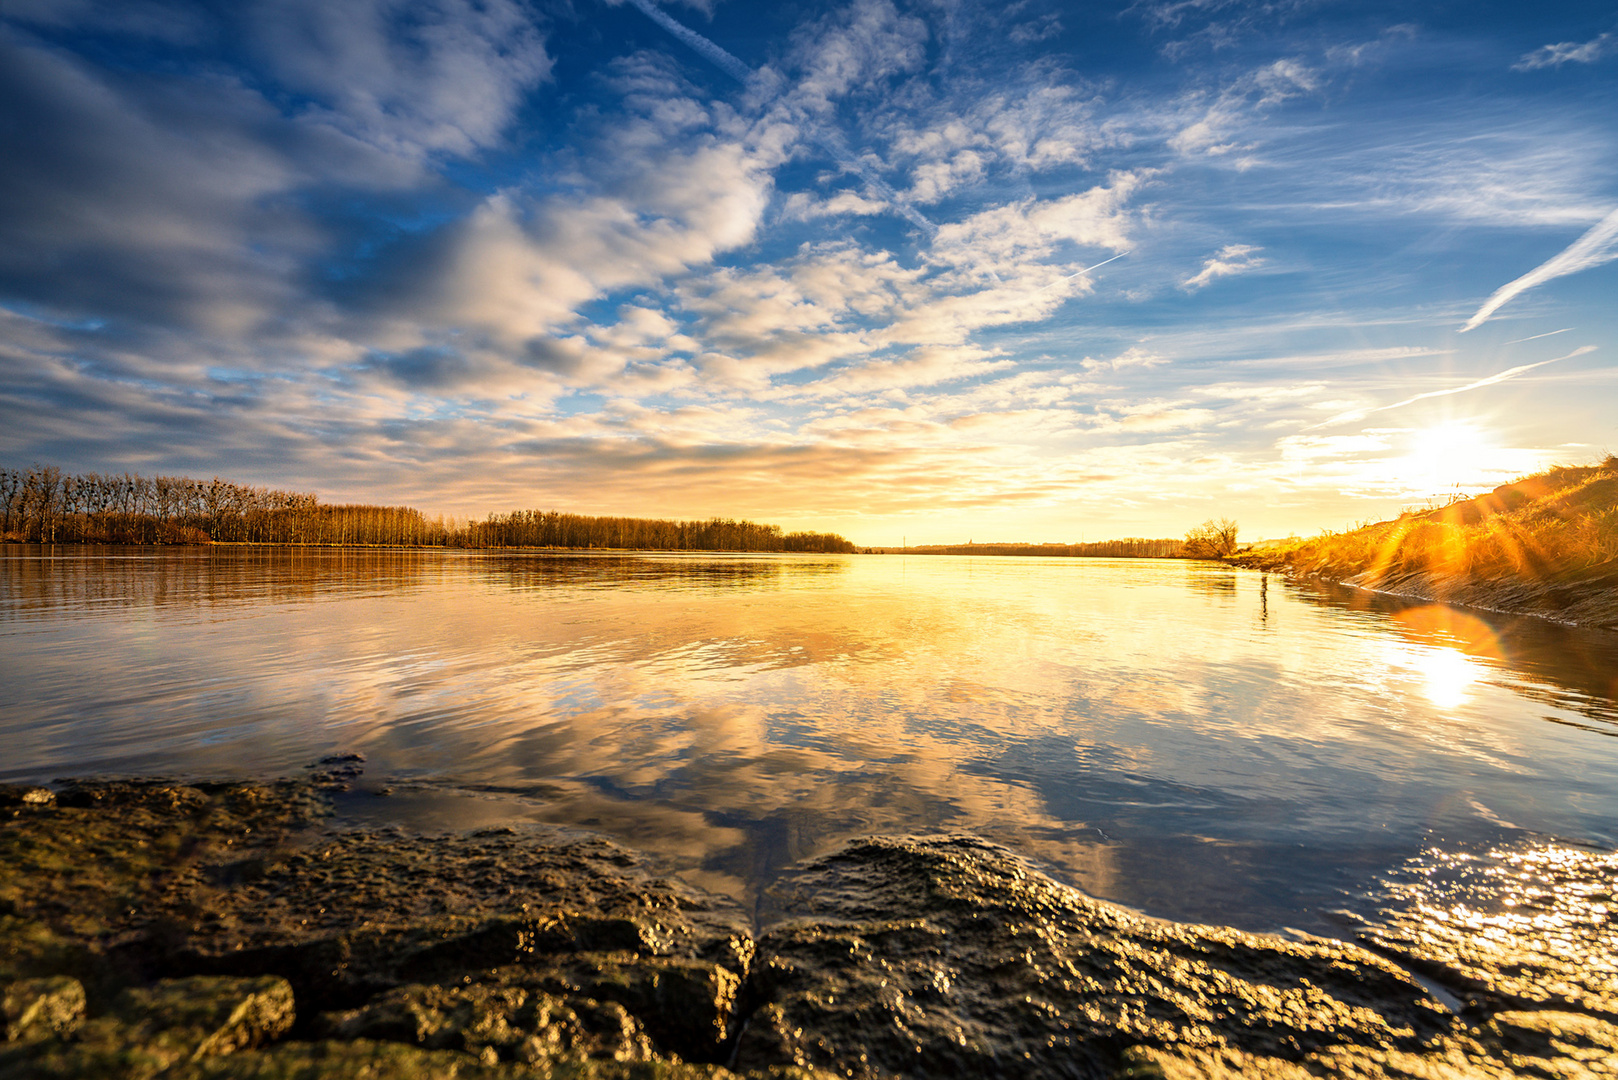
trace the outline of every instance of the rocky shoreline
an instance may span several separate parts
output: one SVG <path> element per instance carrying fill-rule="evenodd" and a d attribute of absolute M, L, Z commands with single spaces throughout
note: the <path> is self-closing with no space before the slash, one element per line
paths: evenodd
<path fill-rule="evenodd" d="M 1367 948 L 1322 939 L 1294 940 L 1153 920 L 1099 902 L 1043 876 L 1009 851 L 971 837 L 871 837 L 801 866 L 775 888 L 778 922 L 756 927 L 741 906 L 660 875 L 648 859 L 599 838 L 499 829 L 437 837 L 331 826 L 329 797 L 358 767 L 338 757 L 310 778 L 265 783 L 123 780 L 0 790 L 0 1077 L 399 1078 L 1056 1077 L 1610 1077 L 1618 1060 L 1618 975 L 1591 970 L 1537 978 L 1510 955 L 1511 978 L 1490 979 L 1488 951 L 1433 953 L 1428 966 L 1460 999 L 1452 1010 L 1408 972 L 1431 942 L 1421 923 L 1366 929 Z"/>

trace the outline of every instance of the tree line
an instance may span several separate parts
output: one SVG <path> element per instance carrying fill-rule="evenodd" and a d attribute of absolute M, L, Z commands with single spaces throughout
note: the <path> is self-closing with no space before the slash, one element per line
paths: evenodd
<path fill-rule="evenodd" d="M 784 532 L 779 526 L 727 519 L 689 521 L 591 516 L 556 512 L 518 511 L 459 524 L 406 507 L 320 503 L 314 495 L 224 481 L 134 474 L 66 474 L 56 467 L 36 466 L 26 470 L 0 467 L 0 540 L 35 543 L 174 544 L 222 542 L 257 544 L 463 547 L 467 548 L 534 547 L 853 553 L 854 545 L 836 533 Z"/>
<path fill-rule="evenodd" d="M 465 528 L 467 547 L 603 547 L 658 550 L 695 550 L 852 553 L 855 545 L 835 533 L 784 532 L 780 526 L 730 519 L 691 521 L 579 515 L 552 511 L 517 511 L 469 523 Z"/>
<path fill-rule="evenodd" d="M 1112 540 L 1073 544 L 986 543 L 982 544 L 913 546 L 900 549 L 876 548 L 870 550 L 883 553 L 900 552 L 911 554 L 1037 556 L 1060 557 L 1171 558 L 1184 556 L 1185 543 L 1180 540 L 1131 537 Z"/>

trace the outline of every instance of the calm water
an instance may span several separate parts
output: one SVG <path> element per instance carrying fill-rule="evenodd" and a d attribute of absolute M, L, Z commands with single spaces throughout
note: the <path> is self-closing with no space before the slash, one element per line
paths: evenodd
<path fill-rule="evenodd" d="M 367 777 L 342 806 L 345 817 L 438 829 L 524 819 L 589 827 L 666 857 L 706 886 L 749 895 L 783 865 L 861 833 L 967 830 L 1016 847 L 1086 891 L 1169 917 L 1338 933 L 1331 910 L 1353 905 L 1383 875 L 1432 848 L 1562 841 L 1618 847 L 1618 635 L 1291 585 L 1255 573 L 1181 562 L 872 556 L 693 557 L 30 548 L 0 548 L 0 780 L 98 774 L 289 775 L 333 750 L 365 753 Z"/>

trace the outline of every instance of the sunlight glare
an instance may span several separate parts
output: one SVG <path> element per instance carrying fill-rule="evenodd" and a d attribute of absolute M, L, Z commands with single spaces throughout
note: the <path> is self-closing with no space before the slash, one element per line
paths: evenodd
<path fill-rule="evenodd" d="M 1468 422 L 1447 422 L 1417 433 L 1412 440 L 1410 450 L 1400 462 L 1400 472 L 1411 487 L 1430 494 L 1449 491 L 1472 482 L 1495 446 L 1477 427 Z"/>
<path fill-rule="evenodd" d="M 1478 676 L 1478 666 L 1461 652 L 1448 648 L 1439 648 L 1418 651 L 1412 659 L 1423 681 L 1425 694 L 1435 707 L 1447 711 L 1455 709 L 1467 701 L 1470 689 Z"/>

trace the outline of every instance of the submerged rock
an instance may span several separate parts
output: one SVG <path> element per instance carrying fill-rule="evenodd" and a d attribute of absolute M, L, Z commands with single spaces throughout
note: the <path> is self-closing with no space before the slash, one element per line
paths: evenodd
<path fill-rule="evenodd" d="M 780 921 L 758 933 L 735 904 L 661 877 L 639 856 L 599 839 L 501 830 L 436 838 L 323 826 L 325 777 L 313 783 L 188 785 L 162 781 L 84 783 L 0 813 L 0 931 L 0 1077 L 707 1077 L 853 1077 L 1600 1076 L 1618 1051 L 1618 1029 L 1604 1011 L 1605 975 L 1533 996 L 1533 970 L 1492 971 L 1497 992 L 1477 994 L 1463 1015 L 1451 1014 L 1402 968 L 1353 944 L 1289 940 L 1154 920 L 1095 901 L 1038 873 L 1009 851 L 970 837 L 864 839 L 798 869 L 774 890 Z M 1596 933 L 1586 967 L 1599 973 L 1614 950 Z M 1495 961 L 1481 948 L 1470 954 L 1480 983 Z M 1397 944 L 1391 923 L 1378 947 Z"/>

